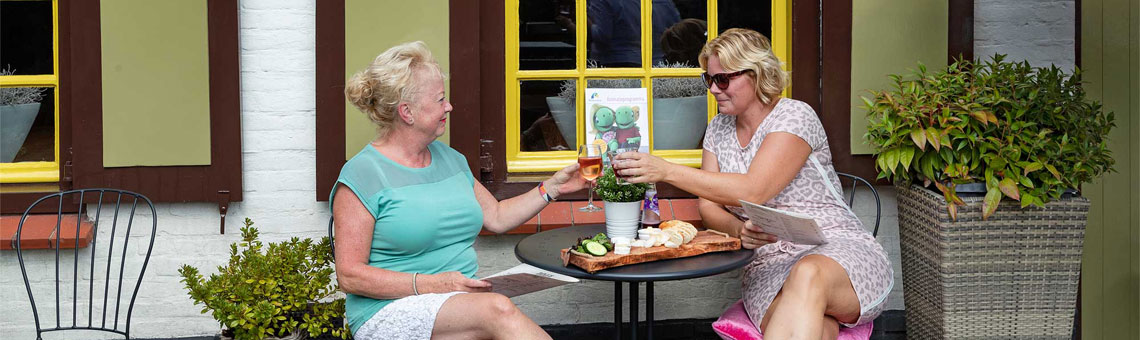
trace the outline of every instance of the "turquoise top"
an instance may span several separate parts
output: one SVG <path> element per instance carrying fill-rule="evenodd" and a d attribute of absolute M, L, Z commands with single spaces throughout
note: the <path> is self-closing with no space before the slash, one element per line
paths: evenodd
<path fill-rule="evenodd" d="M 370 266 L 398 272 L 429 274 L 457 271 L 473 279 L 478 267 L 474 246 L 474 241 L 483 224 L 483 214 L 474 194 L 474 179 L 462 154 L 436 140 L 428 146 L 432 162 L 425 168 L 410 168 L 399 164 L 383 155 L 371 145 L 367 145 L 344 165 L 337 181 L 352 190 L 375 220 L 368 262 Z M 372 298 L 347 293 L 346 304 L 347 321 L 354 333 L 376 313 L 393 300 Z M 329 202 L 336 196 L 335 185 Z M 406 288 L 411 289 L 412 282 L 408 281 Z"/>

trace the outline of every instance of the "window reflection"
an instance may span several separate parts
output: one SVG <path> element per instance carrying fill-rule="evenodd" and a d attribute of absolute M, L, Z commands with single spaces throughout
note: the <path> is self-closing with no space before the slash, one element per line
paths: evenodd
<path fill-rule="evenodd" d="M 519 18 L 519 69 L 525 70 L 575 69 L 576 54 L 575 7 L 573 0 L 530 0 L 520 1 Z"/>
<path fill-rule="evenodd" d="M 656 66 L 673 68 L 688 67 L 694 68 L 699 67 L 699 55 L 707 39 L 707 24 L 705 20 L 693 18 L 686 18 L 666 29 L 658 40 L 664 55 L 664 64 Z"/>
<path fill-rule="evenodd" d="M 520 151 L 540 151 L 573 150 L 576 143 L 576 120 L 575 101 L 576 81 L 572 79 L 566 80 L 546 80 L 524 81 L 520 82 Z"/>
<path fill-rule="evenodd" d="M 747 28 L 758 32 L 771 39 L 771 27 L 772 23 L 771 10 L 771 1 L 741 0 L 722 0 L 717 3 L 718 32 L 723 32 L 728 29 L 733 28 Z"/>
<path fill-rule="evenodd" d="M 587 18 L 589 25 L 588 36 L 588 54 L 590 62 L 587 67 L 641 67 L 641 5 L 639 0 L 587 0 Z"/>

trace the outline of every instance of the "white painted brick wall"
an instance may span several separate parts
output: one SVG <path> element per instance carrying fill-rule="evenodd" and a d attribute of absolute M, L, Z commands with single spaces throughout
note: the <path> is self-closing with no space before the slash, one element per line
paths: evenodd
<path fill-rule="evenodd" d="M 1010 60 L 1028 60 L 1032 66 L 1046 66 L 1054 64 L 1066 71 L 1071 71 L 1075 65 L 1075 29 L 1076 21 L 1075 2 L 1071 0 L 976 0 L 974 11 L 975 57 L 986 59 L 996 53 L 1007 54 Z"/>
<path fill-rule="evenodd" d="M 225 235 L 218 235 L 218 206 L 206 203 L 156 205 L 159 224 L 154 250 L 133 315 L 132 336 L 143 338 L 201 336 L 216 333 L 220 326 L 208 315 L 199 314 L 201 307 L 192 305 L 176 271 L 183 264 L 194 265 L 207 275 L 227 261 L 229 244 L 239 240 L 239 228 L 244 217 L 255 219 L 265 241 L 278 241 L 295 236 L 315 237 L 324 235 L 329 214 L 327 203 L 315 202 L 315 0 L 242 0 L 240 4 L 240 44 L 244 202 L 232 204 Z M 4 316 L 0 321 L 0 339 L 34 339 L 33 321 L 14 251 L 2 251 L 3 264 L 0 268 L 0 291 Z M 33 283 L 50 283 L 54 251 L 32 251 L 26 259 L 35 269 L 29 273 Z M 100 338 L 96 335 L 72 334 L 66 338 Z M 41 315 L 41 320 L 54 321 L 54 316 Z"/>
<path fill-rule="evenodd" d="M 315 84 L 314 0 L 244 0 L 240 2 L 240 23 L 244 202 L 232 204 L 225 235 L 219 235 L 217 206 L 206 203 L 156 205 L 159 228 L 155 248 L 135 310 L 132 335 L 140 338 L 197 336 L 215 333 L 219 326 L 188 299 L 176 273 L 181 264 L 192 264 L 207 274 L 225 262 L 229 244 L 239 239 L 238 229 L 244 217 L 255 219 L 266 241 L 276 241 L 295 236 L 316 237 L 324 235 L 328 217 L 328 204 L 314 202 L 315 149 Z M 1038 64 L 1073 65 L 1073 1 L 978 1 L 975 10 L 975 54 L 980 56 L 1000 52 Z M 583 282 L 513 299 L 520 308 L 540 324 L 568 324 L 612 321 L 613 284 L 608 282 Z M 707 278 L 657 283 L 655 313 L 658 319 L 714 318 L 740 297 L 739 270 Z M 2 251 L 0 271 L 0 305 L 6 317 L 0 318 L 0 332 L 6 340 L 34 338 L 30 310 L 14 251 Z M 895 266 L 896 286 L 888 301 L 888 309 L 902 309 L 902 291 L 895 196 L 893 188 L 879 187 L 884 209 L 879 238 Z M 518 264 L 512 248 L 523 236 L 480 237 L 476 243 L 482 277 Z M 27 257 L 32 283 L 43 283 L 50 278 L 54 254 L 49 251 L 31 251 Z M 873 221 L 872 204 L 858 203 L 854 210 L 869 224 Z M 857 202 L 873 202 L 866 192 L 861 192 Z"/>

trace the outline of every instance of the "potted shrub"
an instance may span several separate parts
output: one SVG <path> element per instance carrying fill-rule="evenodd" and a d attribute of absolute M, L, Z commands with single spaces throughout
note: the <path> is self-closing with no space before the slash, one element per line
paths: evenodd
<path fill-rule="evenodd" d="M 688 77 L 653 77 L 653 114 L 654 148 L 660 150 L 685 149 L 699 149 L 707 121 L 707 89 L 700 78 Z M 576 145 L 576 80 L 567 80 L 562 82 L 561 89 L 558 96 L 545 98 L 562 136 L 569 145 Z M 593 88 L 636 88 L 643 87 L 640 79 L 623 78 L 619 79 L 589 79 L 586 86 Z M 692 68 L 686 63 L 659 63 L 656 68 Z M 591 64 L 590 68 L 597 68 L 597 64 Z"/>
<path fill-rule="evenodd" d="M 209 312 L 224 328 L 221 335 L 222 339 L 301 339 L 312 337 L 348 338 L 348 328 L 343 324 L 344 299 L 330 299 L 338 289 L 332 281 L 332 257 L 330 240 L 326 236 L 316 243 L 309 239 L 293 239 L 264 246 L 258 239 L 258 231 L 247 217 L 242 228 L 242 241 L 231 245 L 229 265 L 219 267 L 217 272 L 205 280 L 194 266 L 183 265 L 179 271 L 194 303 L 203 305 L 202 314 Z"/>
<path fill-rule="evenodd" d="M 629 237 L 632 241 L 637 235 L 637 229 L 640 223 L 642 201 L 649 185 L 645 183 L 636 184 L 619 182 L 611 167 L 603 167 L 603 174 L 596 179 L 595 191 L 604 202 L 604 208 L 608 237 Z"/>
<path fill-rule="evenodd" d="M 1089 202 L 1079 196 L 1080 185 L 1111 169 L 1113 162 L 1105 140 L 1114 123 L 1113 113 L 1103 113 L 1099 104 L 1086 99 L 1078 69 L 1069 75 L 1054 66 L 1035 68 L 1025 62 L 1011 63 L 1000 54 L 985 62 L 965 61 L 954 63 L 942 71 L 930 73 L 921 65 L 908 77 L 893 75 L 894 89 L 872 92 L 873 98 L 863 98 L 869 121 L 867 140 L 874 146 L 879 177 L 893 181 L 898 188 L 900 238 L 908 332 L 918 337 L 953 338 L 1070 337 L 1078 282 L 1082 242 Z M 962 186 L 980 186 L 977 194 L 963 193 Z"/>
<path fill-rule="evenodd" d="M 46 89 L 38 87 L 2 87 L 0 91 L 0 127 L 2 139 L 0 143 L 0 162 L 5 163 L 12 162 L 22 146 L 31 128 L 40 109 L 43 94 Z M 0 76 L 14 75 L 15 70 L 6 68 L 0 71 Z"/>

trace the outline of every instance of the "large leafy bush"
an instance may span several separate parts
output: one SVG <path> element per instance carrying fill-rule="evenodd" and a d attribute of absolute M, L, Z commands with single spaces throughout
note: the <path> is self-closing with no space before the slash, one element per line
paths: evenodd
<path fill-rule="evenodd" d="M 204 305 L 202 314 L 212 310 L 212 316 L 233 333 L 234 339 L 261 339 L 271 336 L 279 337 L 295 332 L 306 332 L 313 337 L 328 333 L 345 339 L 349 330 L 343 326 L 336 326 L 333 321 L 344 316 L 344 299 L 337 299 L 330 302 L 315 303 L 335 293 L 337 286 L 330 281 L 333 273 L 330 238 L 324 237 L 316 244 L 310 239 L 301 240 L 295 237 L 287 241 L 269 244 L 266 249 L 258 238 L 259 232 L 248 217 L 241 229 L 242 241 L 231 245 L 230 259 L 227 266 L 219 266 L 217 273 L 204 280 L 195 267 L 183 265 L 179 271 L 194 303 Z"/>
<path fill-rule="evenodd" d="M 1086 98 L 1078 68 L 1070 76 L 1056 67 L 1032 67 L 1026 62 L 1007 62 L 1004 55 L 996 55 L 988 61 L 962 61 L 951 64 L 943 71 L 930 74 L 922 64 L 908 77 L 893 74 L 894 89 L 885 91 L 871 91 L 872 98 L 863 98 L 869 124 L 865 137 L 874 147 L 879 178 L 887 178 L 904 185 L 914 181 L 935 185 L 946 197 L 948 213 L 956 219 L 956 206 L 964 204 L 955 191 L 957 183 L 985 182 L 986 192 L 983 207 L 983 219 L 993 214 L 1003 196 L 1020 201 L 1021 207 L 1041 205 L 1060 196 L 1067 189 L 1079 189 L 1081 183 L 1089 182 L 1106 171 L 1112 171 L 1113 160 L 1106 144 L 1107 135 L 1114 124 L 1114 113 L 1103 113 L 1100 104 Z"/>

